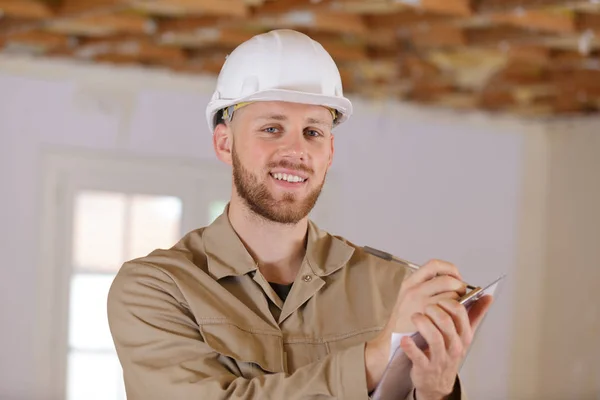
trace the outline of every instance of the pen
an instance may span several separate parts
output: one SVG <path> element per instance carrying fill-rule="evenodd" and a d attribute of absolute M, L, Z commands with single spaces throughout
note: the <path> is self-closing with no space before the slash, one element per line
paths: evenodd
<path fill-rule="evenodd" d="M 417 265 L 408 261 L 395 256 L 389 253 L 367 246 L 363 246 L 363 248 L 366 252 L 383 259 L 389 261 L 396 262 L 407 266 L 414 271 L 418 270 L 421 267 Z M 478 288 L 465 283 L 467 288 L 471 290 Z"/>

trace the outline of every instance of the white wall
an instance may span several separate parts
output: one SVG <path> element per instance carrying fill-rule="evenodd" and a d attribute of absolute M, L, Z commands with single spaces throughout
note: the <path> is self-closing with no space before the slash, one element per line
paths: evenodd
<path fill-rule="evenodd" d="M 356 100 L 356 114 L 348 125 L 341 127 L 336 138 L 336 157 L 333 170 L 339 180 L 342 200 L 327 228 L 360 244 L 382 248 L 419 263 L 433 257 L 448 259 L 460 266 L 467 281 L 480 285 L 504 273 L 509 273 L 509 281 L 482 329 L 462 374 L 472 398 L 503 399 L 529 385 L 535 394 L 535 384 L 510 377 L 512 366 L 533 363 L 514 351 L 518 346 L 535 349 L 537 331 L 526 333 L 512 323 L 520 321 L 524 298 L 514 291 L 520 276 L 540 268 L 539 239 L 543 218 L 530 209 L 545 194 L 545 185 L 535 180 L 545 169 L 546 157 L 538 151 L 545 148 L 546 139 L 540 125 L 528 125 L 511 119 L 491 118 L 476 114 L 429 111 L 398 104 L 372 104 Z M 133 70 L 75 67 L 68 64 L 0 58 L 0 183 L 2 188 L 0 238 L 3 259 L 0 286 L 1 321 L 0 345 L 0 399 L 32 399 L 34 395 L 35 346 L 36 268 L 44 262 L 38 257 L 40 222 L 41 155 L 49 148 L 98 150 L 129 155 L 150 155 L 214 160 L 203 113 L 212 80 Z M 539 304 L 540 286 L 527 297 Z M 536 191 L 526 184 L 529 178 L 539 183 Z M 531 247 L 523 248 L 523 243 L 532 243 Z"/>

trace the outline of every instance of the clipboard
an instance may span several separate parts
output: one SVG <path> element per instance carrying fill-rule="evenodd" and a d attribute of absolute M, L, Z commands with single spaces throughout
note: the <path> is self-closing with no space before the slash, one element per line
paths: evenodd
<path fill-rule="evenodd" d="M 392 400 L 405 399 L 413 388 L 413 386 L 410 376 L 412 363 L 400 347 L 400 341 L 405 336 L 409 336 L 414 340 L 416 345 L 422 350 L 427 349 L 427 343 L 419 332 L 406 334 L 393 334 L 390 359 L 383 376 L 379 384 L 374 391 L 370 398 L 374 400 Z M 477 287 L 464 295 L 459 301 L 462 304 L 469 310 L 480 298 L 486 295 L 496 295 L 499 291 L 501 285 L 506 275 L 503 275 L 483 288 Z M 475 337 L 478 332 L 474 332 Z"/>

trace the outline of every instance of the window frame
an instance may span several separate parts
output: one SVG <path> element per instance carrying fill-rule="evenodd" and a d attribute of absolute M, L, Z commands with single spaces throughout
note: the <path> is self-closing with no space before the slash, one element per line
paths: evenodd
<path fill-rule="evenodd" d="M 69 351 L 68 334 L 70 281 L 73 274 L 72 265 L 72 231 L 75 195 L 83 190 L 98 190 L 115 191 L 130 194 L 165 195 L 179 197 L 182 202 L 182 211 L 180 236 L 199 227 L 198 221 L 207 220 L 206 207 L 213 199 L 230 199 L 230 170 L 222 164 L 216 162 L 111 154 L 83 151 L 72 152 L 48 151 L 42 158 L 40 217 L 41 249 L 37 262 L 36 287 L 37 299 L 36 332 L 35 337 L 36 395 L 40 398 L 65 399 L 67 394 L 67 363 Z"/>

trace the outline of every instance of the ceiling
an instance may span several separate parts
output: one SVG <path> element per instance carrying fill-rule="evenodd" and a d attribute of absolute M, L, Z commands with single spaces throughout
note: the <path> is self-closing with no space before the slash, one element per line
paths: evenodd
<path fill-rule="evenodd" d="M 600 112 L 600 0 L 577 1 L 541 0 L 0 0 L 0 52 L 7 54 L 31 54 L 41 57 L 67 57 L 94 63 L 136 65 L 199 74 L 217 74 L 226 56 L 236 45 L 258 33 L 285 26 L 305 32 L 323 44 L 337 62 L 342 74 L 346 93 L 380 99 L 390 97 L 416 103 L 459 109 L 475 109 L 537 117 Z"/>

